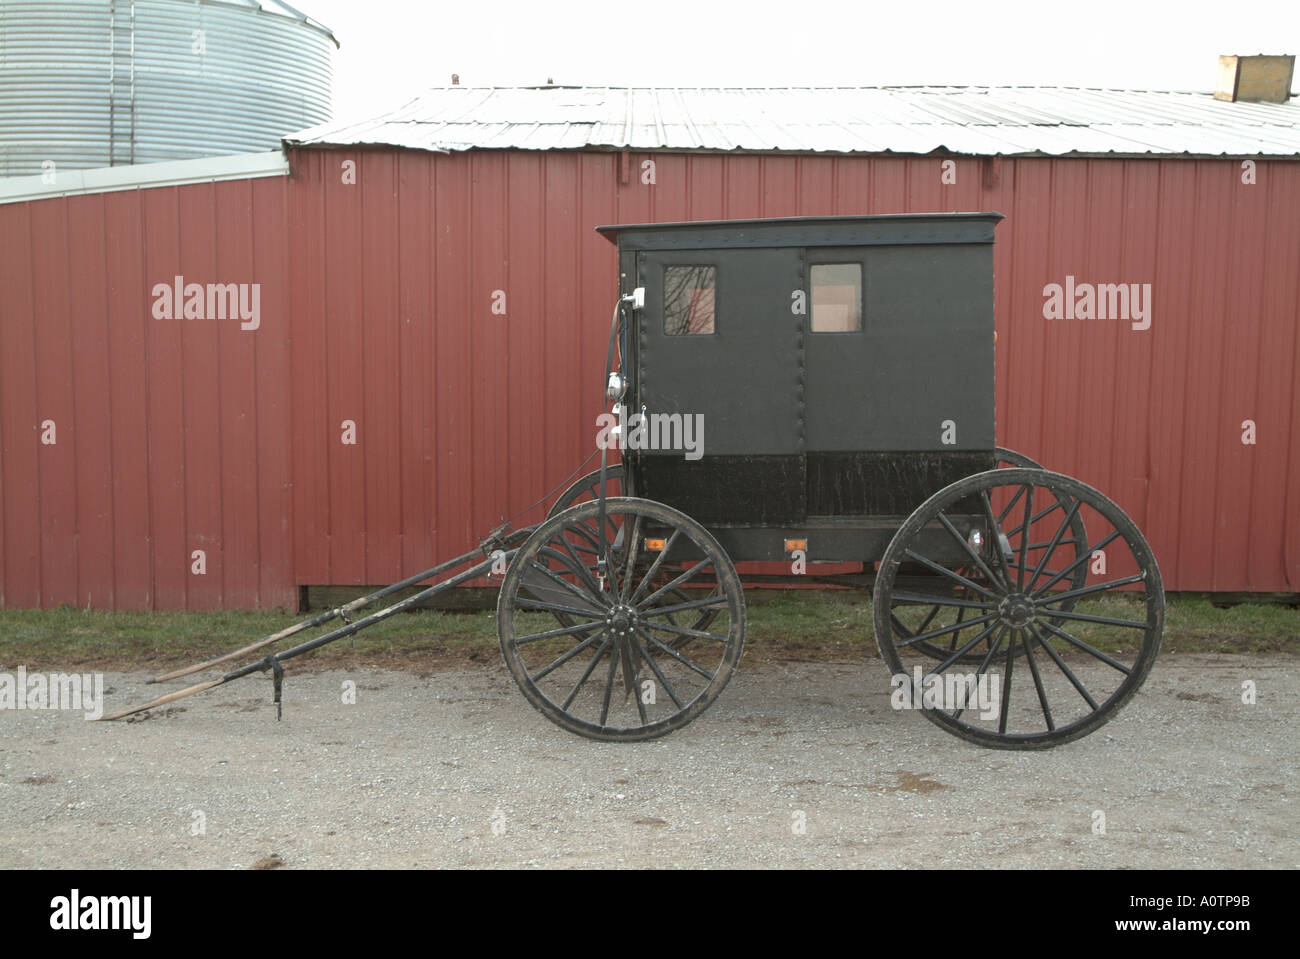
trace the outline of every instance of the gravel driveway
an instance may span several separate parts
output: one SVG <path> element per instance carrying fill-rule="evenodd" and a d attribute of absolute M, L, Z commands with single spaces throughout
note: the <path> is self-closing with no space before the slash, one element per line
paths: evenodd
<path fill-rule="evenodd" d="M 1143 690 L 1112 722 L 1085 739 L 1042 753 L 993 751 L 966 744 L 915 714 L 890 709 L 888 683 L 879 660 L 745 666 L 703 718 L 663 740 L 627 745 L 592 743 L 553 727 L 527 704 L 501 666 L 420 674 L 385 671 L 288 673 L 284 721 L 275 722 L 269 679 L 251 678 L 206 692 L 133 722 L 91 723 L 75 712 L 0 711 L 0 868 L 229 867 L 560 867 L 564 866 L 705 867 L 1011 867 L 1300 868 L 1300 817 L 1292 800 L 1300 759 L 1295 697 L 1300 685 L 1300 659 L 1291 656 L 1163 655 Z M 108 711 L 160 695 L 142 674 L 106 674 Z M 1242 704 L 1242 681 L 1257 683 L 1257 704 Z M 347 681 L 356 682 L 356 704 L 342 703 Z"/>

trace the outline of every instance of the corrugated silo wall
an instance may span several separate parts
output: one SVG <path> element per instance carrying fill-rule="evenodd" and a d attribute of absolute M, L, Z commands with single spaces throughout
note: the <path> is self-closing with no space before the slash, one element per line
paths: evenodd
<path fill-rule="evenodd" d="M 620 154 L 503 151 L 439 155 L 397 150 L 299 151 L 292 179 L 240 181 L 0 206 L 0 404 L 3 605 L 187 608 L 293 605 L 298 584 L 382 584 L 461 551 L 565 478 L 590 452 L 616 281 L 614 248 L 592 231 L 597 224 L 765 216 L 985 210 L 1004 212 L 996 246 L 998 440 L 1111 494 L 1148 534 L 1170 590 L 1300 591 L 1300 340 L 1299 336 L 1300 163 L 1258 162 L 1254 184 L 1243 183 L 1240 161 L 959 159 L 945 184 L 941 158 L 630 154 L 625 179 Z M 153 319 L 151 289 L 179 274 L 194 282 L 260 283 L 260 322 Z M 1149 329 L 1134 320 L 1045 320 L 1044 285 L 1151 283 Z M 57 444 L 41 443 L 43 421 L 57 422 Z M 343 443 L 343 420 L 355 422 L 355 444 Z M 206 572 L 194 573 L 194 549 L 205 550 Z M 1256 443 L 1243 443 L 1243 421 L 1253 420 Z M 653 185 L 642 182 L 647 159 L 655 160 Z"/>

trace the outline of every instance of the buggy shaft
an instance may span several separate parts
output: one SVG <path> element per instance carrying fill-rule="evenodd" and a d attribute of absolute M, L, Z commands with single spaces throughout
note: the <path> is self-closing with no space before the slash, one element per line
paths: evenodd
<path fill-rule="evenodd" d="M 348 637 L 393 615 L 405 611 L 445 590 L 458 586 L 489 571 L 497 559 L 489 558 L 443 582 L 435 584 L 405 599 L 354 622 L 279 653 L 226 674 L 221 678 L 222 683 L 269 668 L 272 660 L 282 661 L 303 654 L 340 639 Z M 503 551 L 504 558 L 507 562 L 514 556 L 515 550 Z"/>
<path fill-rule="evenodd" d="M 323 612 L 224 655 L 150 679 L 148 683 L 159 683 L 193 674 L 244 656 L 303 631 L 316 628 L 337 618 L 346 619 L 347 614 L 366 607 L 389 595 L 460 566 L 483 551 L 481 547 L 374 592 Z"/>
<path fill-rule="evenodd" d="M 270 668 L 278 669 L 280 661 L 305 653 L 342 638 L 348 637 L 397 613 L 402 612 L 431 597 L 486 573 L 502 558 L 508 562 L 518 550 L 502 550 L 502 555 L 488 558 L 444 581 L 433 585 L 401 601 L 354 622 L 278 654 L 272 654 L 256 662 L 227 673 L 219 678 L 194 685 L 159 698 L 140 706 L 130 708 L 102 717 L 100 721 L 113 721 L 219 686 L 252 673 Z M 481 550 L 475 550 L 441 566 L 443 570 L 462 564 Z M 279 681 L 277 677 L 277 703 Z M 532 530 L 520 530 L 521 534 Z"/>

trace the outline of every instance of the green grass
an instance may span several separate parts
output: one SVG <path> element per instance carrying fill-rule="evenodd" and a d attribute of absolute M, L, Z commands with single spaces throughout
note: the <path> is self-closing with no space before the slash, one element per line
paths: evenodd
<path fill-rule="evenodd" d="M 289 613 L 232 611 L 156 613 L 88 611 L 65 607 L 52 610 L 0 610 L 0 665 L 59 663 L 77 665 L 107 662 L 122 666 L 134 663 L 143 669 L 165 664 L 179 665 L 224 653 L 294 624 L 305 617 Z M 408 650 L 416 646 L 477 647 L 496 642 L 495 618 L 489 613 L 460 614 L 426 610 L 385 619 L 357 635 L 358 649 L 377 654 Z M 302 632 L 272 647 L 281 651 L 343 624 L 336 620 L 323 629 Z M 311 653 L 320 658 L 343 655 L 350 649 L 347 639 Z"/>
<path fill-rule="evenodd" d="M 0 610 L 0 668 L 71 666 L 150 669 L 175 666 L 224 653 L 296 622 L 303 617 L 286 613 L 225 611 L 182 613 L 93 612 L 66 607 L 52 610 Z M 766 649 L 807 658 L 874 654 L 870 596 L 868 591 L 750 590 L 747 594 L 747 647 L 761 657 Z M 1276 605 L 1246 604 L 1218 610 L 1203 596 L 1183 595 L 1169 598 L 1163 649 L 1187 652 L 1300 652 L 1300 610 Z M 367 658 L 418 657 L 422 654 L 475 660 L 496 658 L 496 621 L 493 612 L 455 613 L 425 610 L 389 618 L 357 635 L 357 648 Z M 1125 599 L 1112 598 L 1079 607 L 1079 611 L 1124 616 L 1138 615 Z M 310 654 L 325 665 L 351 654 L 346 639 Z M 273 647 L 279 651 L 319 633 L 304 632 Z M 1115 642 L 1122 642 L 1122 631 L 1115 631 Z"/>

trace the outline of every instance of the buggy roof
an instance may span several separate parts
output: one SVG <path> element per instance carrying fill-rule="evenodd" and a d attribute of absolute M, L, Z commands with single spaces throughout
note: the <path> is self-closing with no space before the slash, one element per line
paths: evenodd
<path fill-rule="evenodd" d="M 1004 216 L 995 212 L 958 212 L 952 213 L 896 214 L 718 220 L 596 226 L 598 232 L 625 250 L 680 249 L 710 249 L 785 246 L 840 246 L 927 243 L 992 243 L 995 224 Z"/>

